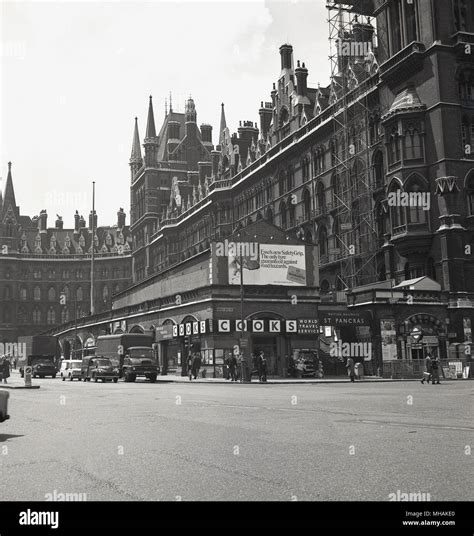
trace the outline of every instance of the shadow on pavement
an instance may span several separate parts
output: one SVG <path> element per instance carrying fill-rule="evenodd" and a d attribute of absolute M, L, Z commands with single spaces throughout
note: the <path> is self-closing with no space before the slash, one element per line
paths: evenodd
<path fill-rule="evenodd" d="M 1 434 L 0 432 L 0 443 L 8 441 L 10 439 L 21 437 L 25 437 L 23 435 L 5 434 Z"/>

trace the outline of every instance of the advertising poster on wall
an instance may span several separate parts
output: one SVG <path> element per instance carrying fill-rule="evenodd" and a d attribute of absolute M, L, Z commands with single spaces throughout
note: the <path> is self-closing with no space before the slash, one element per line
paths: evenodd
<path fill-rule="evenodd" d="M 395 326 L 395 320 L 391 319 L 382 319 L 380 322 L 381 329 L 382 351 L 382 357 L 383 361 L 397 359 L 396 331 Z"/>
<path fill-rule="evenodd" d="M 242 260 L 243 268 L 243 282 L 247 285 L 269 285 L 306 286 L 306 269 L 305 246 L 263 244 L 228 243 L 228 265 L 229 285 L 240 285 L 241 279 L 240 273 Z"/>

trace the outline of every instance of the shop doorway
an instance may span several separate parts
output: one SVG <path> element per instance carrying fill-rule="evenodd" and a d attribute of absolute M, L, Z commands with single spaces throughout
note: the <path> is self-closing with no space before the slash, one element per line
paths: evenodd
<path fill-rule="evenodd" d="M 267 373 L 270 375 L 278 375 L 278 353 L 277 336 L 253 336 L 253 352 L 258 355 L 259 352 L 263 351 L 265 356 L 267 360 Z"/>

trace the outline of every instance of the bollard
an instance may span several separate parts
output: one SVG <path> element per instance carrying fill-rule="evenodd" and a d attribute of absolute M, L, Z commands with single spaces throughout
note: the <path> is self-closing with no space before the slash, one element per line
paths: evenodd
<path fill-rule="evenodd" d="M 32 385 L 31 379 L 32 375 L 32 367 L 30 366 L 28 366 L 26 367 L 25 368 L 24 378 L 25 382 L 25 387 L 31 387 Z"/>

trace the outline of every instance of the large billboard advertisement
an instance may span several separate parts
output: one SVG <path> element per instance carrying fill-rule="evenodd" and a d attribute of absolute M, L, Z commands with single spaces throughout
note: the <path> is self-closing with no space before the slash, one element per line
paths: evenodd
<path fill-rule="evenodd" d="M 241 269 L 243 269 L 243 285 L 269 285 L 306 286 L 306 269 L 305 246 L 284 245 L 230 242 L 226 246 L 227 251 L 229 284 L 234 285 L 241 285 Z"/>

